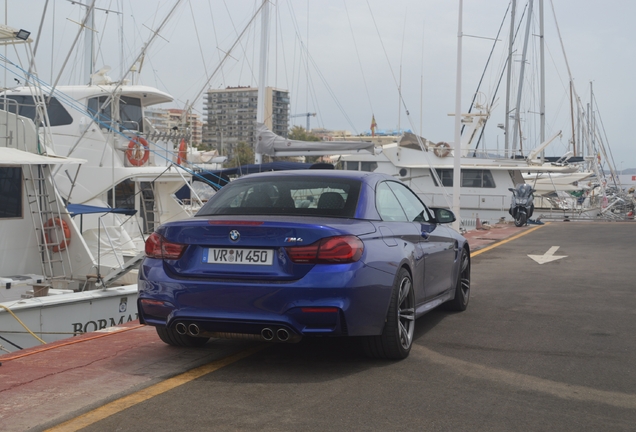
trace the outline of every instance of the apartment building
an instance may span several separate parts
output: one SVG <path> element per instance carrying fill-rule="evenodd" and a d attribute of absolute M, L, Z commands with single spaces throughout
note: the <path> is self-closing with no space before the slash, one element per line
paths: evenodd
<path fill-rule="evenodd" d="M 253 145 L 255 139 L 254 135 L 257 112 L 258 89 L 254 87 L 230 87 L 223 89 L 211 89 L 207 91 L 204 101 L 204 111 L 206 116 L 204 120 L 203 142 L 204 146 L 217 149 L 224 155 L 231 154 L 233 147 L 241 142 Z M 289 124 L 289 91 L 283 90 L 271 87 L 267 87 L 265 91 L 265 125 L 276 134 L 282 136 L 287 136 Z"/>

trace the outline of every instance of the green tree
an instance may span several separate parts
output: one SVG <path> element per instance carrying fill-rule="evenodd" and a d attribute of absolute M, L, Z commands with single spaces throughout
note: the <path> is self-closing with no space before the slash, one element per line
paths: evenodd
<path fill-rule="evenodd" d="M 288 134 L 288 138 L 293 140 L 306 141 L 320 141 L 320 138 L 313 134 L 309 132 L 309 133 L 301 126 L 293 126 L 290 130 Z M 305 156 L 305 162 L 310 163 L 314 163 L 319 161 L 320 156 Z"/>
<path fill-rule="evenodd" d="M 288 138 L 293 140 L 308 141 L 320 141 L 320 138 L 315 135 L 311 133 L 306 131 L 302 126 L 293 126 L 290 130 L 288 134 Z"/>
<path fill-rule="evenodd" d="M 254 149 L 249 145 L 244 142 L 240 142 L 234 147 L 233 152 L 232 158 L 224 165 L 229 168 L 235 167 L 246 164 L 250 164 L 254 163 Z"/>

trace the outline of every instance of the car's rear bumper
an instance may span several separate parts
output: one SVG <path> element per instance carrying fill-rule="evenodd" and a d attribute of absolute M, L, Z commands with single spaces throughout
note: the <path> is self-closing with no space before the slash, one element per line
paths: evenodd
<path fill-rule="evenodd" d="M 138 308 L 141 322 L 152 325 L 164 325 L 174 329 L 180 323 L 184 324 L 186 329 L 198 329 L 200 336 L 222 333 L 241 335 L 260 335 L 264 329 L 271 329 L 274 333 L 283 328 L 295 337 L 319 335 L 343 335 L 356 336 L 381 334 L 389 305 L 393 283 L 393 275 L 365 266 L 362 262 L 349 265 L 317 265 L 300 280 L 289 282 L 239 281 L 210 281 L 171 278 L 164 271 L 160 260 L 146 259 L 140 268 Z"/>

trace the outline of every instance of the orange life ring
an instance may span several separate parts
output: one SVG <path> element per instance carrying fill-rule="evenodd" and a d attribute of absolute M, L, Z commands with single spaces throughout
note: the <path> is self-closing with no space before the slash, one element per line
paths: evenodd
<path fill-rule="evenodd" d="M 148 161 L 150 153 L 149 147 L 147 141 L 143 138 L 137 136 L 130 140 L 126 154 L 127 159 L 132 165 L 137 166 L 142 166 Z"/>
<path fill-rule="evenodd" d="M 433 150 L 435 155 L 441 158 L 449 156 L 451 152 L 451 148 L 449 144 L 445 142 L 440 142 L 435 146 Z"/>
<path fill-rule="evenodd" d="M 63 230 L 64 238 L 59 244 L 53 245 L 49 245 L 52 249 L 53 252 L 59 252 L 65 249 L 70 243 L 71 236 L 71 232 L 69 227 L 67 223 L 63 220 L 56 217 L 48 220 L 44 225 L 46 242 L 47 244 L 52 243 L 51 237 L 48 231 L 56 226 L 58 226 Z"/>
<path fill-rule="evenodd" d="M 183 162 L 187 162 L 187 145 L 184 139 L 181 139 L 179 146 L 178 154 L 177 159 L 177 164 L 181 165 Z"/>

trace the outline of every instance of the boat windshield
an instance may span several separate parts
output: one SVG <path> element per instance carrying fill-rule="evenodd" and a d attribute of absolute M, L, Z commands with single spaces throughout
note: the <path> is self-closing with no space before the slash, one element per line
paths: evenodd
<path fill-rule="evenodd" d="M 33 96 L 19 95 L 3 95 L 0 99 L 0 110 L 8 111 L 29 118 L 35 122 L 36 114 L 36 105 Z M 73 120 L 70 114 L 55 97 L 51 97 L 47 102 L 47 110 L 50 126 L 61 126 L 71 124 Z M 5 106 L 4 97 L 8 100 Z"/>
<path fill-rule="evenodd" d="M 138 131 L 143 133 L 143 115 L 141 101 L 139 98 L 124 96 L 119 97 L 120 124 L 122 129 Z M 88 99 L 88 109 L 95 119 L 106 126 L 110 124 L 112 114 L 111 105 L 108 96 L 101 96 Z"/>

